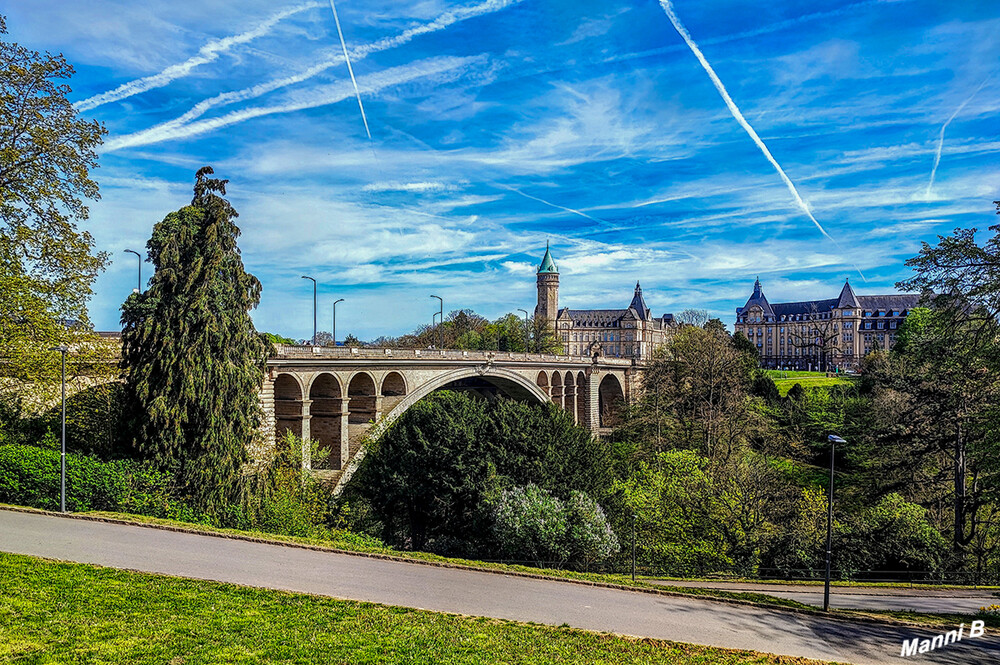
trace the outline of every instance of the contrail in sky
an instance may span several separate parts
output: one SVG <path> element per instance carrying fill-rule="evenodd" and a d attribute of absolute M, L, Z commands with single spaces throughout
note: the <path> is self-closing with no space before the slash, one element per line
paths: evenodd
<path fill-rule="evenodd" d="M 240 34 L 210 41 L 199 49 L 198 54 L 181 63 L 170 66 L 156 74 L 128 82 L 112 90 L 83 100 L 75 105 L 78 111 L 86 111 L 107 103 L 121 100 L 165 85 L 188 74 L 198 66 L 212 62 L 234 46 L 251 41 L 268 33 L 279 21 L 306 10 L 323 6 L 318 2 L 309 2 L 285 10 L 273 15 L 252 29 Z"/>
<path fill-rule="evenodd" d="M 164 128 L 155 133 L 150 133 L 142 138 L 141 144 L 154 143 L 170 139 L 187 138 L 254 118 L 275 114 L 292 112 L 334 104 L 354 96 L 351 86 L 344 84 L 337 83 L 314 88 L 276 105 L 240 109 L 224 115 L 182 125 Z M 383 70 L 363 78 L 362 83 L 368 93 L 375 93 L 387 87 L 398 85 L 422 77 L 440 75 L 467 67 L 481 60 L 477 57 L 448 57 L 434 58 Z M 125 137 L 109 141 L 105 146 L 107 152 L 140 143 Z"/>
<path fill-rule="evenodd" d="M 659 0 L 662 7 L 675 28 L 705 70 L 733 116 L 751 138 L 780 176 L 797 204 L 825 237 L 835 242 L 832 237 L 815 218 L 790 179 L 772 155 L 768 148 L 745 118 L 727 91 L 725 87 L 715 72 L 678 18 L 670 0 Z"/>
<path fill-rule="evenodd" d="M 910 0 L 865 0 L 831 10 L 802 15 L 742 32 L 708 38 L 704 38 L 699 41 L 702 46 L 708 44 L 715 45 L 770 34 L 805 23 L 824 19 L 828 19 L 847 14 L 875 5 L 898 4 Z M 610 56 L 601 61 L 605 63 L 648 57 L 677 51 L 680 48 L 671 45 L 643 51 Z"/>
<path fill-rule="evenodd" d="M 596 218 L 578 210 L 555 204 L 535 196 L 530 195 L 525 193 L 520 190 L 510 186 L 497 183 L 496 186 L 516 193 L 524 197 L 544 204 L 551 207 L 575 214 L 603 225 L 608 225 L 607 221 Z"/>
<path fill-rule="evenodd" d="M 103 150 L 108 151 L 164 140 L 159 138 L 177 130 L 214 108 L 258 98 L 268 93 L 306 81 L 339 64 L 344 60 L 340 57 L 320 62 L 300 72 L 254 85 L 243 89 L 221 93 L 201 101 L 180 116 L 149 128 L 113 139 L 105 144 Z M 406 29 L 398 34 L 354 47 L 350 52 L 352 61 L 355 62 L 371 54 L 404 45 L 418 36 L 439 31 L 459 22 L 498 11 L 519 3 L 524 0 L 487 0 L 478 4 L 447 11 L 428 23 Z"/>
<path fill-rule="evenodd" d="M 363 121 L 369 141 L 373 141 L 364 109 L 359 89 L 357 84 L 341 27 L 335 5 L 334 0 L 330 0 L 330 5 L 334 15 L 336 26 L 342 47 L 344 56 L 353 86 Z"/>
<path fill-rule="evenodd" d="M 929 182 L 925 194 L 925 199 L 930 196 L 941 157 L 942 150 L 945 132 L 948 126 L 985 85 L 992 77 L 992 73 L 982 81 L 982 82 L 970 96 L 964 100 L 944 123 L 940 130 L 939 138 Z"/>

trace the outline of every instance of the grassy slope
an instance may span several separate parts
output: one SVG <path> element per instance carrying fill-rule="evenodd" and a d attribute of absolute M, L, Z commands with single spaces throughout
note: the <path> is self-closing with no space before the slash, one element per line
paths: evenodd
<path fill-rule="evenodd" d="M 673 665 L 808 664 L 817 661 L 649 640 L 637 640 L 576 630 L 436 613 L 108 569 L 82 564 L 57 563 L 25 556 L 0 553 L 0 575 L 4 591 L 0 598 L 0 662 L 169 663 L 173 664 L 289 662 L 300 663 L 669 663 Z"/>
<path fill-rule="evenodd" d="M 841 375 L 833 377 L 827 377 L 825 373 L 819 372 L 794 371 L 767 370 L 767 374 L 771 377 L 783 397 L 796 383 L 801 384 L 803 388 L 818 387 L 827 387 L 851 382 L 855 379 L 845 375 Z"/>

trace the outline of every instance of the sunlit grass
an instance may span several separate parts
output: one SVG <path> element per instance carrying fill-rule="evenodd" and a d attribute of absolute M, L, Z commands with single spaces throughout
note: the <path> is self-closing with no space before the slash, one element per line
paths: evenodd
<path fill-rule="evenodd" d="M 161 664 L 240 663 L 450 663 L 464 664 L 519 663 L 661 663 L 675 665 L 809 664 L 818 661 L 644 639 L 640 640 L 571 629 L 469 617 L 123 571 L 82 564 L 57 563 L 31 557 L 0 553 L 0 661 L 33 664 L 64 662 Z"/>

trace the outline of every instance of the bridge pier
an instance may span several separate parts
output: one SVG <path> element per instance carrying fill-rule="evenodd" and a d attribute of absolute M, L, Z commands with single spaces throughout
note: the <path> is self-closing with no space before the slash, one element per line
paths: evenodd
<path fill-rule="evenodd" d="M 580 424 L 577 418 L 577 389 L 575 384 L 567 384 L 564 388 L 564 402 L 563 409 L 569 412 L 575 424 Z"/>

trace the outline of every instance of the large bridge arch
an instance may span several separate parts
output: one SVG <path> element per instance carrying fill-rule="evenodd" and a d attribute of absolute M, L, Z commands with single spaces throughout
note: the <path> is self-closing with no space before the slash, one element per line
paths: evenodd
<path fill-rule="evenodd" d="M 377 438 L 401 415 L 412 406 L 433 392 L 463 379 L 476 378 L 491 384 L 508 396 L 517 399 L 532 399 L 543 405 L 550 401 L 549 395 L 533 379 L 503 368 L 493 368 L 484 372 L 480 367 L 467 367 L 440 374 L 414 388 L 387 413 L 383 415 L 369 433 L 369 438 Z M 363 445 L 354 455 L 338 480 L 334 491 L 335 495 L 339 494 L 364 458 L 366 451 Z"/>
<path fill-rule="evenodd" d="M 598 387 L 598 401 L 599 427 L 604 428 L 611 428 L 619 424 L 625 408 L 625 393 L 621 382 L 617 376 L 609 373 L 603 377 Z"/>

